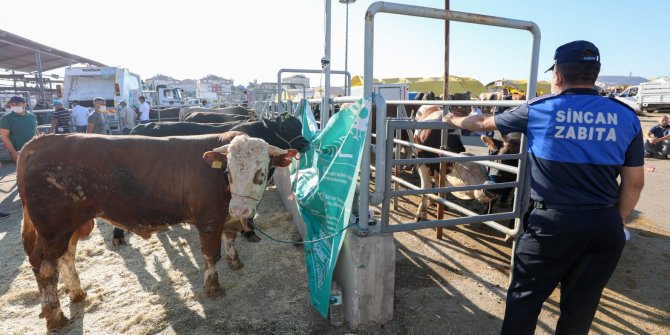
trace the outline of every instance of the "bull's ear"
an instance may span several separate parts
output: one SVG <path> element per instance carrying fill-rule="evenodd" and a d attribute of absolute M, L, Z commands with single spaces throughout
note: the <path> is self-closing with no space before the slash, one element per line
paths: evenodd
<path fill-rule="evenodd" d="M 269 145 L 268 150 L 270 156 L 276 156 L 286 154 L 287 152 L 286 150 L 278 148 L 278 147 L 271 145 Z"/>
<path fill-rule="evenodd" d="M 229 143 L 225 145 L 218 148 L 213 149 L 214 153 L 215 152 L 221 153 L 225 155 L 228 154 Z"/>
<path fill-rule="evenodd" d="M 222 169 L 224 164 L 228 161 L 225 160 L 227 159 L 225 154 L 218 152 L 212 151 L 208 151 L 203 154 L 203 158 L 205 161 L 211 168 L 216 169 Z"/>
<path fill-rule="evenodd" d="M 272 166 L 281 167 L 286 167 L 290 165 L 292 161 L 292 158 L 297 156 L 298 152 L 297 150 L 293 149 L 288 149 L 285 154 L 276 155 L 271 157 L 271 164 Z"/>

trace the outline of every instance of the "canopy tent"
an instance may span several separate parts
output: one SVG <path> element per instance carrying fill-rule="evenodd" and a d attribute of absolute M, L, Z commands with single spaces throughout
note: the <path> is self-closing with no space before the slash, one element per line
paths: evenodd
<path fill-rule="evenodd" d="M 2 75 L 2 78 L 15 79 L 21 75 L 17 75 L 12 71 L 27 72 L 35 72 L 35 77 L 37 84 L 37 88 L 23 87 L 16 87 L 16 79 L 11 87 L 0 87 L 0 91 L 9 91 L 16 94 L 20 91 L 24 92 L 39 91 L 40 100 L 39 104 L 43 107 L 47 107 L 45 89 L 44 84 L 43 71 L 48 71 L 79 63 L 85 63 L 96 66 L 105 67 L 106 65 L 93 60 L 72 54 L 41 44 L 0 29 L 0 68 L 13 73 L 6 75 Z"/>
<path fill-rule="evenodd" d="M 606 76 L 602 75 L 597 78 L 595 85 L 603 89 L 609 91 L 620 91 L 630 86 L 638 85 L 648 81 L 647 79 L 642 77 L 636 76 Z"/>
<path fill-rule="evenodd" d="M 431 91 L 439 95 L 443 91 L 444 77 L 410 77 L 406 78 L 400 77 L 393 78 L 375 79 L 372 81 L 376 84 L 407 84 L 410 91 L 423 92 Z M 449 76 L 449 94 L 459 93 L 463 93 L 467 91 L 471 92 L 471 97 L 476 97 L 481 93 L 487 91 L 485 86 L 476 79 L 465 77 Z M 351 84 L 352 87 L 364 85 L 362 76 L 353 76 Z"/>
<path fill-rule="evenodd" d="M 93 60 L 72 54 L 38 43 L 0 29 L 0 68 L 22 72 L 41 71 L 47 71 L 64 67 L 70 65 L 80 63 L 85 63 L 101 67 L 107 66 Z"/>
<path fill-rule="evenodd" d="M 501 91 L 506 88 L 510 93 L 518 93 L 525 94 L 527 88 L 528 80 L 506 80 L 502 79 L 487 83 L 486 88 L 490 91 Z M 546 81 L 538 81 L 536 88 L 536 96 L 540 96 L 542 95 L 551 93 L 551 83 Z"/>

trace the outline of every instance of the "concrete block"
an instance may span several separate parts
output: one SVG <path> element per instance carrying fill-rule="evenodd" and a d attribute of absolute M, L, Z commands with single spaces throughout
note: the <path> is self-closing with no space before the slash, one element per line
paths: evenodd
<path fill-rule="evenodd" d="M 353 329 L 363 325 L 384 325 L 393 319 L 395 276 L 395 243 L 392 235 L 381 236 L 374 231 L 378 226 L 370 226 L 369 237 L 359 237 L 353 228 L 347 233 L 335 267 L 334 278 L 342 288 L 344 312 L 345 319 Z M 276 168 L 273 177 L 277 190 L 287 211 L 292 214 L 292 220 L 304 240 L 305 234 L 305 225 L 299 213 L 296 200 L 292 193 L 289 172 L 287 168 Z M 357 214 L 358 199 L 356 196 L 354 210 Z"/>
<path fill-rule="evenodd" d="M 384 325 L 393 319 L 395 276 L 395 243 L 392 235 L 374 235 L 366 237 L 361 237 L 350 231 L 344 241 L 335 269 L 334 278 L 342 288 L 343 292 L 344 316 L 353 330 L 362 325 Z"/>

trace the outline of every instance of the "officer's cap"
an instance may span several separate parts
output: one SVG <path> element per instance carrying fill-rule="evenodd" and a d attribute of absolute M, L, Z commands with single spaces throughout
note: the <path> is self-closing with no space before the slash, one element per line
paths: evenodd
<path fill-rule="evenodd" d="M 598 48 L 593 43 L 582 40 L 578 40 L 560 46 L 555 50 L 554 63 L 546 72 L 552 71 L 556 64 L 567 63 L 587 63 L 589 62 L 600 63 L 600 57 Z"/>

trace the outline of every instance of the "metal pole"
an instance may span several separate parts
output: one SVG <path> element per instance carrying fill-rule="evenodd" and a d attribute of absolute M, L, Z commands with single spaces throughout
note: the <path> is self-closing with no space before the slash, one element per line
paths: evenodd
<path fill-rule="evenodd" d="M 320 119 L 321 123 L 321 128 L 324 129 L 329 119 L 330 80 L 331 70 L 330 72 L 331 40 L 331 0 L 325 0 L 325 50 L 324 57 L 322 60 L 322 70 L 324 74 L 324 94 L 322 98 L 321 115 Z"/>
<path fill-rule="evenodd" d="M 348 68 L 348 26 L 349 28 L 348 19 L 348 12 L 349 2 L 346 2 L 346 17 L 345 38 L 345 58 L 344 71 L 347 72 Z M 346 95 L 349 95 L 347 91 L 347 87 L 348 85 L 346 75 L 345 78 L 345 82 L 344 86 Z"/>
<path fill-rule="evenodd" d="M 42 69 L 41 56 L 39 51 L 37 51 L 36 54 L 37 76 L 37 80 L 38 86 L 40 90 L 40 98 L 45 104 L 45 108 L 46 106 L 46 98 L 42 74 Z"/>

